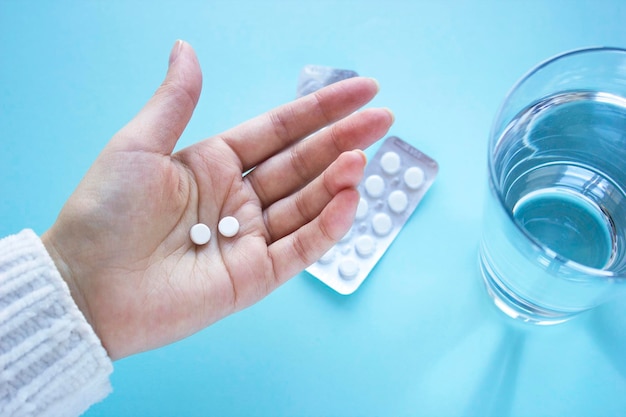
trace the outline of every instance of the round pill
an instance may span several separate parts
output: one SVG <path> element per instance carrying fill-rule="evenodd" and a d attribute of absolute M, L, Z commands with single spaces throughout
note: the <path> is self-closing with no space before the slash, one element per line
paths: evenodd
<path fill-rule="evenodd" d="M 372 226 L 376 234 L 380 236 L 385 236 L 391 231 L 392 227 L 392 223 L 391 219 L 387 214 L 383 213 L 378 213 L 373 217 L 372 222 Z"/>
<path fill-rule="evenodd" d="M 239 230 L 239 223 L 235 217 L 228 216 L 221 219 L 218 224 L 218 229 L 221 234 L 226 237 L 232 237 L 236 235 Z"/>
<path fill-rule="evenodd" d="M 422 169 L 416 166 L 414 166 L 407 169 L 404 174 L 404 179 L 405 183 L 410 189 L 415 190 L 419 188 L 422 184 L 424 180 L 424 173 Z"/>
<path fill-rule="evenodd" d="M 391 175 L 396 173 L 400 168 L 400 157 L 396 152 L 390 151 L 383 154 L 380 163 L 382 168 L 384 172 Z"/>
<path fill-rule="evenodd" d="M 369 196 L 374 197 L 374 198 L 379 197 L 383 194 L 385 187 L 383 178 L 378 175 L 370 175 L 365 181 L 365 188 Z"/>
<path fill-rule="evenodd" d="M 398 190 L 396 190 L 389 194 L 388 199 L 388 203 L 391 210 L 395 213 L 401 213 L 407 208 L 408 204 L 408 200 L 407 196 L 405 192 Z"/>
<path fill-rule="evenodd" d="M 357 262 L 353 259 L 348 258 L 341 261 L 338 267 L 341 277 L 347 280 L 351 280 L 351 279 L 355 278 L 359 271 L 359 266 Z"/>
<path fill-rule="evenodd" d="M 358 205 L 355 217 L 356 220 L 361 220 L 366 217 L 369 207 L 368 203 L 365 199 L 361 198 L 358 204 Z"/>
<path fill-rule="evenodd" d="M 208 226 L 202 223 L 198 223 L 191 227 L 190 232 L 190 237 L 193 243 L 197 245 L 202 245 L 207 244 L 211 237 L 211 232 Z"/>
<path fill-rule="evenodd" d="M 365 235 L 361 236 L 356 240 L 355 245 L 356 252 L 363 257 L 369 257 L 374 253 L 376 245 L 375 244 L 375 240 L 371 236 Z"/>

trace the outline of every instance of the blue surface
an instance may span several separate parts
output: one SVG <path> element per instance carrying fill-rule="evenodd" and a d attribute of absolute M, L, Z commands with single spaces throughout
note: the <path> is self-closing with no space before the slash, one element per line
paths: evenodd
<path fill-rule="evenodd" d="M 626 305 L 616 301 L 566 324 L 549 328 L 529 328 L 508 320 L 489 303 L 477 271 L 477 252 L 486 179 L 485 158 L 488 132 L 497 107 L 512 84 L 536 63 L 562 51 L 588 46 L 607 45 L 626 47 L 626 2 L 617 1 L 344 1 L 66 2 L 0 1 L 0 132 L 2 144 L 0 190 L 0 232 L 3 236 L 29 226 L 41 233 L 51 225 L 61 207 L 110 136 L 136 113 L 157 87 L 166 69 L 169 49 L 178 37 L 194 45 L 204 70 L 204 89 L 196 114 L 179 145 L 184 146 L 211 135 L 293 98 L 300 69 L 310 63 L 352 69 L 379 80 L 383 89 L 372 105 L 392 107 L 397 120 L 391 131 L 439 161 L 440 174 L 425 199 L 363 286 L 353 296 L 339 296 L 304 272 L 254 306 L 176 344 L 114 363 L 113 394 L 89 410 L 86 416 L 506 416 L 614 416 L 626 414 Z"/>

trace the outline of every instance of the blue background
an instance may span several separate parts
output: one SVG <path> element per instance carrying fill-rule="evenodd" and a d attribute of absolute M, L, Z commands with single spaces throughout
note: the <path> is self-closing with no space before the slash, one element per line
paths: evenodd
<path fill-rule="evenodd" d="M 555 416 L 626 415 L 626 305 L 618 300 L 558 327 L 532 328 L 511 321 L 494 308 L 486 295 L 477 268 L 477 243 L 480 236 L 482 201 L 486 186 L 486 140 L 497 107 L 512 84 L 535 64 L 559 52 L 585 46 L 607 45 L 626 47 L 626 1 L 286 1 L 153 1 L 47 2 L 0 0 L 0 167 L 0 234 L 7 235 L 28 226 L 42 234 L 53 222 L 63 204 L 109 138 L 138 111 L 160 83 L 166 69 L 169 50 L 178 37 L 194 45 L 204 71 L 203 96 L 179 147 L 212 135 L 293 98 L 300 69 L 310 63 L 349 69 L 379 79 L 381 92 L 371 105 L 392 107 L 397 119 L 390 133 L 403 138 L 440 162 L 438 179 L 399 236 L 360 289 L 349 297 L 338 295 L 304 272 L 257 304 L 181 342 L 116 362 L 112 381 L 115 392 L 87 412 L 87 416 Z"/>

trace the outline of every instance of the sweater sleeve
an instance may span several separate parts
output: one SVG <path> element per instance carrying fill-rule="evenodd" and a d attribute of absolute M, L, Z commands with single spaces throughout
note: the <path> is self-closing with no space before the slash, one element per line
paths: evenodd
<path fill-rule="evenodd" d="M 32 230 L 25 230 L 19 233 L 0 240 L 0 415 L 16 417 L 31 416 L 78 416 L 90 406 L 106 397 L 111 391 L 109 376 L 112 371 L 112 363 L 98 338 L 74 302 L 66 285 L 38 236 Z"/>

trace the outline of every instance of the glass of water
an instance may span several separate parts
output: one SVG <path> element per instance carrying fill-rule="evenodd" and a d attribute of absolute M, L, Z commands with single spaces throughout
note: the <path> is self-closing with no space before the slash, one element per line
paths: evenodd
<path fill-rule="evenodd" d="M 626 291 L 626 50 L 614 48 L 592 48 L 565 53 L 540 64 L 520 80 L 509 93 L 498 112 L 490 135 L 488 161 L 490 191 L 486 197 L 483 234 L 480 249 L 480 266 L 487 290 L 497 306 L 509 316 L 534 324 L 553 324 L 565 321 L 577 314 L 590 309 Z"/>

